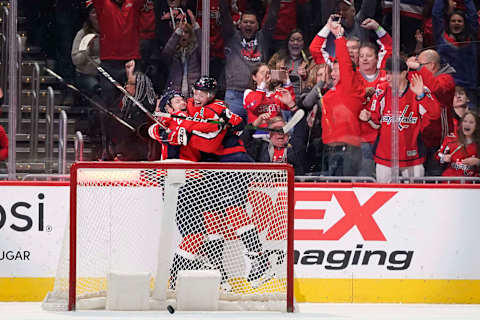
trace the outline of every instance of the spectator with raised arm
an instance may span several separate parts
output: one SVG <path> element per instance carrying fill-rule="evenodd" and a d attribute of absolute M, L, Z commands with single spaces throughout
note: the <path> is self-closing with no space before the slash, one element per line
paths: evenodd
<path fill-rule="evenodd" d="M 132 132 L 117 124 L 117 122 L 112 122 L 110 130 L 115 134 L 112 137 L 112 152 L 115 158 L 119 160 L 134 161 L 138 161 L 147 160 L 149 151 L 148 140 L 142 140 L 136 132 Z M 127 77 L 125 88 L 131 96 L 141 103 L 148 112 L 153 112 L 156 105 L 156 95 L 150 78 L 143 73 L 135 70 L 135 61 L 131 60 L 125 64 L 125 69 Z M 122 119 L 137 129 L 146 123 L 151 121 L 147 114 L 142 110 L 130 99 L 125 95 L 120 104 L 120 111 Z"/>
<path fill-rule="evenodd" d="M 243 104 L 243 92 L 248 86 L 251 71 L 262 62 L 266 62 L 268 58 L 268 54 L 272 36 L 275 28 L 277 15 L 280 4 L 280 0 L 272 0 L 270 8 L 263 28 L 259 31 L 259 21 L 256 15 L 249 11 L 243 13 L 239 22 L 237 30 L 233 22 L 227 0 L 221 0 L 220 5 L 220 12 L 223 38 L 225 39 L 226 73 L 226 88 L 225 101 L 229 108 L 232 112 L 241 116 L 246 122 L 247 114 Z"/>
<path fill-rule="evenodd" d="M 194 22 L 193 28 L 185 19 L 178 23 L 174 33 L 171 36 L 162 51 L 162 57 L 165 63 L 169 68 L 167 83 L 169 87 L 182 93 L 183 96 L 188 97 L 192 95 L 192 87 L 196 80 L 200 77 L 201 69 L 201 30 L 191 10 L 187 10 L 190 20 Z"/>
<path fill-rule="evenodd" d="M 321 108 L 322 104 L 321 100 L 323 96 L 330 88 L 332 84 L 330 74 L 332 69 L 326 64 L 319 65 L 315 65 L 310 68 L 305 90 L 301 95 L 300 105 L 304 110 L 309 111 L 307 116 L 308 138 L 306 146 L 306 151 L 308 155 L 306 163 L 306 171 L 314 172 L 319 175 L 324 166 L 323 164 L 324 160 L 323 153 L 324 147 L 322 139 L 322 128 L 321 126 L 322 112 Z"/>
<path fill-rule="evenodd" d="M 452 102 L 454 98 L 455 88 L 455 83 L 453 77 L 455 71 L 449 64 L 443 65 L 440 64 L 440 57 L 436 51 L 431 49 L 428 49 L 421 52 L 417 58 L 412 57 L 407 60 L 407 64 L 411 70 L 415 70 L 421 75 L 425 85 L 430 89 L 440 105 L 441 109 L 441 117 L 436 120 L 431 120 L 428 126 L 423 129 L 422 134 L 423 141 L 426 148 L 426 160 L 424 164 L 426 171 L 426 176 L 440 176 L 443 170 L 439 165 L 435 158 L 435 154 L 439 148 L 443 140 L 448 134 L 453 132 L 453 117 Z"/>
<path fill-rule="evenodd" d="M 126 82 L 127 78 L 125 71 L 125 64 L 132 59 L 140 60 L 140 33 L 138 28 L 141 12 L 146 0 L 93 0 L 99 23 L 100 39 L 100 55 L 101 65 L 114 79 L 120 83 Z M 118 113 L 122 93 L 108 80 L 105 77 L 101 77 L 102 98 L 106 107 L 114 113 Z M 117 133 L 111 131 L 113 127 L 110 119 L 102 115 L 101 127 L 102 131 L 102 160 L 113 160 L 111 141 L 112 137 Z"/>
<path fill-rule="evenodd" d="M 438 119 L 440 115 L 440 107 L 428 88 L 424 86 L 422 77 L 416 73 L 412 75 L 411 80 L 407 79 L 408 67 L 404 60 L 399 60 L 400 73 L 399 78 L 399 99 L 398 103 L 400 116 L 398 122 L 398 128 L 391 128 L 397 122 L 393 121 L 394 113 L 392 104 L 393 60 L 391 56 L 386 63 L 387 81 L 378 85 L 370 103 L 370 108 L 362 110 L 359 116 L 360 120 L 367 122 L 374 128 L 379 129 L 374 156 L 376 164 L 376 176 L 377 182 L 386 183 L 391 182 L 392 170 L 393 163 L 391 146 L 393 130 L 398 130 L 398 163 L 402 177 L 423 177 L 425 171 L 423 164 L 425 157 L 423 144 L 420 138 L 420 134 L 424 127 L 428 126 L 429 121 Z"/>
<path fill-rule="evenodd" d="M 329 27 L 330 23 L 326 23 L 314 38 L 310 44 L 309 50 L 315 63 L 320 64 L 326 63 L 332 66 L 332 62 L 334 58 L 333 52 L 334 51 L 331 45 L 329 45 L 331 35 Z M 361 43 L 360 37 L 353 35 L 347 37 L 347 47 L 349 55 L 354 63 L 355 67 L 358 67 L 359 61 L 359 51 Z M 334 21 L 341 16 L 334 14 L 330 16 L 329 21 Z M 329 47 L 327 49 L 327 44 Z"/>
<path fill-rule="evenodd" d="M 478 28 L 478 17 L 474 2 L 473 0 L 465 0 L 466 11 L 456 9 L 447 15 L 447 19 L 444 18 L 447 12 L 447 8 L 445 4 L 445 0 L 435 0 L 432 13 L 433 19 L 434 34 L 438 52 L 441 58 L 442 63 L 447 63 L 453 67 L 456 72 L 453 76 L 456 85 L 464 87 L 473 106 L 477 108 L 476 104 L 477 100 L 477 74 L 478 70 L 477 55 L 477 44 L 474 40 L 476 39 Z"/>
<path fill-rule="evenodd" d="M 348 53 L 343 28 L 339 22 L 329 20 L 329 24 L 328 28 L 335 37 L 336 59 L 333 64 L 331 76 L 333 87 L 323 96 L 322 103 L 322 135 L 326 150 L 326 154 L 328 165 L 328 175 L 343 176 L 357 176 L 361 160 L 360 137 L 360 126 L 358 117 L 365 94 L 356 74 L 352 61 Z"/>
<path fill-rule="evenodd" d="M 364 107 L 367 107 L 371 97 L 375 93 L 375 88 L 378 84 L 386 81 L 386 73 L 384 69 L 387 58 L 391 56 L 392 50 L 392 40 L 389 34 L 374 19 L 366 18 L 360 26 L 365 29 L 374 31 L 377 37 L 376 43 L 366 41 L 361 44 L 359 51 L 358 71 L 360 80 L 365 91 Z M 375 165 L 373 157 L 373 150 L 378 131 L 366 123 L 360 122 L 361 134 L 362 161 L 359 176 L 375 176 Z"/>

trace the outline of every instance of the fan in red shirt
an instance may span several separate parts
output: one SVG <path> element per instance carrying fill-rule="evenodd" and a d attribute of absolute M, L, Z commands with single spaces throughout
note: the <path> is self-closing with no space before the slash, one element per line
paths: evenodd
<path fill-rule="evenodd" d="M 262 114 L 268 113 L 271 118 L 281 115 L 281 110 L 296 110 L 295 95 L 294 90 L 287 73 L 285 70 L 273 70 L 273 76 L 271 70 L 267 65 L 263 63 L 253 69 L 251 73 L 250 88 L 244 91 L 243 105 L 247 112 L 248 123 L 252 123 Z"/>
<path fill-rule="evenodd" d="M 479 176 L 480 156 L 480 124 L 478 115 L 471 111 L 467 111 L 463 117 L 456 135 L 448 135 L 445 139 L 440 149 L 437 154 L 437 159 L 439 159 L 441 164 L 447 164 L 447 167 L 441 176 L 452 176 L 475 177 Z"/>
<path fill-rule="evenodd" d="M 392 68 L 393 60 L 390 56 L 386 63 L 387 82 L 378 85 L 371 101 L 369 110 L 364 109 L 360 114 L 360 120 L 368 122 L 373 127 L 379 129 L 375 150 L 374 159 L 376 163 L 376 176 L 377 182 L 390 182 L 392 173 L 392 152 L 391 147 L 394 116 L 398 117 L 398 159 L 401 175 L 405 177 L 419 177 L 424 176 L 424 169 L 425 153 L 420 133 L 429 124 L 430 120 L 437 120 L 440 116 L 440 107 L 428 88 L 424 87 L 422 77 L 417 74 L 413 74 L 410 81 L 407 78 L 408 68 L 404 60 L 399 60 L 400 71 L 399 82 L 399 115 L 394 115 L 392 109 Z"/>
<path fill-rule="evenodd" d="M 140 34 L 139 25 L 142 11 L 144 7 L 146 0 L 93 0 L 99 23 L 100 45 L 100 58 L 102 67 L 115 79 L 121 83 L 126 82 L 127 76 L 124 68 L 126 63 L 131 60 L 140 60 Z M 102 91 L 102 98 L 105 106 L 114 113 L 118 113 L 120 106 L 121 93 L 103 76 L 100 83 Z M 111 151 L 113 144 L 111 140 L 117 133 L 112 129 L 111 120 L 102 115 L 101 121 L 102 141 L 102 160 L 112 160 L 113 158 Z"/>
<path fill-rule="evenodd" d="M 323 141 L 326 146 L 326 150 L 328 165 L 328 175 L 343 176 L 357 176 L 362 156 L 360 146 L 360 124 L 358 118 L 359 113 L 361 109 L 365 94 L 357 75 L 347 49 L 346 40 L 343 36 L 344 29 L 340 24 L 329 19 L 328 28 L 336 38 L 335 42 L 336 54 L 336 60 L 333 65 L 331 76 L 333 81 L 333 86 L 323 97 L 321 101 L 322 119 L 322 135 Z"/>
<path fill-rule="evenodd" d="M 448 134 L 453 132 L 453 112 L 452 103 L 455 91 L 455 83 L 452 75 L 456 72 L 450 65 L 446 64 L 442 66 L 440 63 L 440 55 L 434 50 L 428 49 L 421 52 L 417 58 L 412 57 L 407 60 L 407 64 L 411 70 L 416 70 L 421 75 L 425 85 L 430 89 L 440 105 L 441 109 L 441 117 L 436 120 L 431 120 L 429 125 L 423 130 L 422 134 L 423 142 L 426 148 L 425 172 L 426 176 L 437 176 L 441 175 L 443 170 L 439 165 L 435 158 L 435 153 L 439 148 L 443 140 Z"/>

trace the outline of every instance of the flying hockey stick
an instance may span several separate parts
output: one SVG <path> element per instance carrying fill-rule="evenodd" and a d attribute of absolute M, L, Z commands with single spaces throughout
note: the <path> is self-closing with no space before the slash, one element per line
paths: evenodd
<path fill-rule="evenodd" d="M 285 134 L 289 132 L 303 117 L 305 113 L 303 109 L 298 109 L 286 124 L 281 128 L 275 128 L 261 127 L 253 126 L 252 124 L 248 124 L 246 125 L 246 129 L 251 129 L 267 131 L 274 132 L 285 133 Z"/>
<path fill-rule="evenodd" d="M 141 110 L 146 114 L 149 119 L 158 124 L 164 129 L 168 130 L 168 128 L 163 124 L 149 111 L 136 99 L 117 81 L 103 68 L 92 58 L 87 54 L 86 55 L 87 59 L 93 64 L 100 73 L 130 100 Z M 88 34 L 83 37 L 80 43 L 79 47 L 79 51 L 87 51 L 90 41 L 98 35 L 95 34 Z"/>
<path fill-rule="evenodd" d="M 96 107 L 101 111 L 105 113 L 113 118 L 121 124 L 126 127 L 133 132 L 136 132 L 135 128 L 110 111 L 104 107 L 99 103 L 91 98 L 85 93 L 83 92 L 72 84 L 71 84 L 67 82 L 59 75 L 50 69 L 44 66 L 44 70 L 48 73 L 53 76 L 68 88 L 79 94 L 84 98 L 91 104 Z"/>

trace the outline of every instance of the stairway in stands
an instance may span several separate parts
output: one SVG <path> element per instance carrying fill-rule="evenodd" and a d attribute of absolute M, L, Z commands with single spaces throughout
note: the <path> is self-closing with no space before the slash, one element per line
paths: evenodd
<path fill-rule="evenodd" d="M 47 74 L 43 68 L 54 63 L 49 56 L 49 61 L 40 47 L 30 46 L 25 29 L 26 18 L 18 17 L 17 30 L 24 44 L 22 54 L 21 72 L 20 105 L 17 111 L 18 116 L 16 142 L 16 167 L 17 177 L 20 179 L 29 174 L 57 174 L 59 169 L 58 149 L 59 133 L 59 116 L 62 110 L 66 112 L 68 118 L 67 125 L 67 170 L 75 159 L 74 138 L 77 131 L 81 132 L 85 143 L 83 156 L 84 160 L 95 160 L 97 156 L 94 140 L 92 137 L 91 126 L 88 119 L 92 117 L 94 110 L 80 99 L 67 92 L 55 78 Z M 52 87 L 54 96 L 53 158 L 48 158 L 46 144 L 48 131 L 47 124 L 47 107 L 48 87 Z M 33 135 L 35 127 L 32 122 L 33 99 L 34 85 L 32 87 L 35 64 L 39 66 L 40 73 L 39 82 L 40 89 L 39 94 L 38 130 L 38 142 L 32 145 Z M 8 89 L 5 89 L 6 84 L 1 84 L 4 88 L 4 103 L 0 107 L 0 123 L 8 133 Z M 9 22 L 5 21 L 2 6 L 9 7 L 9 2 L 3 1 L 0 5 L 1 18 L 0 25 Z M 7 162 L 0 162 L 0 174 L 7 173 Z M 0 68 L 4 69 L 5 61 L 0 61 Z M 8 50 L 6 45 L 2 50 Z"/>

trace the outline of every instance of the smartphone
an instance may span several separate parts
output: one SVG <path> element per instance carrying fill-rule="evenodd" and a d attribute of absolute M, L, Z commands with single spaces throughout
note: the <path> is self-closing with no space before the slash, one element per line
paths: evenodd
<path fill-rule="evenodd" d="M 284 82 L 287 78 L 287 72 L 286 70 L 278 69 L 276 70 L 271 70 L 271 80 L 273 81 L 277 81 Z"/>

